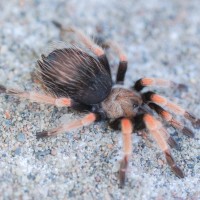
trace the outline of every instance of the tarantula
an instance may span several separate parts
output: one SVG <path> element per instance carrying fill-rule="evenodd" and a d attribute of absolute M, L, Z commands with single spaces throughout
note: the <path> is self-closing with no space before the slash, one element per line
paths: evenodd
<path fill-rule="evenodd" d="M 200 120 L 196 118 L 191 114 L 179 106 L 169 101 L 164 97 L 150 91 L 142 93 L 141 90 L 145 87 L 151 86 L 170 87 L 182 87 L 183 85 L 166 80 L 154 78 L 142 78 L 137 81 L 132 88 L 127 89 L 123 87 L 124 79 L 128 64 L 127 57 L 117 44 L 111 41 L 105 42 L 119 57 L 119 64 L 115 83 L 112 81 L 110 68 L 108 60 L 103 49 L 92 41 L 91 39 L 82 33 L 79 29 L 72 27 L 65 29 L 61 27 L 61 31 L 69 31 L 74 33 L 85 47 L 83 48 L 75 45 L 67 46 L 53 50 L 47 55 L 41 55 L 41 60 L 37 60 L 37 68 L 41 83 L 49 93 L 47 94 L 40 94 L 36 92 L 27 92 L 9 88 L 0 84 L 0 93 L 2 93 L 28 99 L 34 102 L 49 104 L 59 107 L 70 107 L 80 111 L 89 112 L 82 119 L 76 120 L 68 124 L 62 124 L 53 129 L 36 133 L 37 139 L 52 136 L 80 127 L 89 125 L 96 121 L 103 120 L 107 120 L 110 126 L 115 129 L 121 128 L 123 140 L 123 149 L 124 155 L 121 161 L 119 170 L 120 186 L 123 187 L 125 180 L 128 163 L 132 150 L 131 133 L 140 131 L 144 129 L 151 134 L 165 155 L 166 159 L 172 170 L 179 178 L 183 178 L 184 174 L 175 162 L 171 154 L 169 146 L 174 148 L 177 144 L 164 127 L 159 119 L 153 116 L 153 111 L 157 113 L 159 118 L 166 122 L 173 127 L 179 130 L 184 134 L 190 137 L 193 137 L 193 132 L 183 124 L 175 119 L 172 114 L 161 107 L 164 106 L 177 115 L 180 115 L 191 121 L 193 125 L 200 125 Z"/>

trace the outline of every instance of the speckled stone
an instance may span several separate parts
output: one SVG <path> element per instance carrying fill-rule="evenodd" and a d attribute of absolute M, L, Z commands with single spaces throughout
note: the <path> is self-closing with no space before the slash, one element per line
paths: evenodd
<path fill-rule="evenodd" d="M 200 138 L 199 129 L 193 129 L 190 123 L 179 116 L 175 117 L 195 132 L 195 139 L 188 138 L 178 131 L 173 136 L 179 144 L 181 151 L 172 150 L 173 157 L 177 164 L 184 170 L 185 178 L 180 180 L 174 175 L 166 163 L 165 158 L 155 142 L 145 141 L 134 133 L 132 137 L 133 151 L 130 160 L 126 184 L 124 188 L 120 190 L 118 176 L 119 162 L 122 157 L 122 139 L 120 131 L 114 131 L 107 127 L 107 123 L 99 122 L 94 125 L 48 138 L 36 140 L 36 132 L 56 127 L 60 123 L 67 123 L 72 120 L 82 118 L 84 113 L 75 112 L 67 108 L 56 108 L 52 106 L 39 104 L 0 94 L 0 199 L 48 199 L 64 200 L 63 199 L 88 200 L 93 199 L 122 200 L 126 199 L 145 200 L 163 199 L 168 200 L 181 199 L 200 199 Z M 152 90 L 179 104 L 200 118 L 199 90 L 200 82 L 200 22 L 199 18 L 200 4 L 198 0 L 171 0 L 167 1 L 153 0 L 144 1 L 140 0 L 128 0 L 120 1 L 114 0 L 88 1 L 72 0 L 65 1 L 61 0 L 44 1 L 32 0 L 14 0 L 10 1 L 0 1 L 0 84 L 28 91 L 41 91 L 41 87 L 33 83 L 31 74 L 41 54 L 47 52 L 52 41 L 60 41 L 60 34 L 58 28 L 52 23 L 53 19 L 67 26 L 74 25 L 93 37 L 99 39 L 110 39 L 116 41 L 128 56 L 128 69 L 125 82 L 126 87 L 133 86 L 134 82 L 143 76 L 163 78 L 188 85 L 188 91 L 180 91 L 176 88 L 148 88 L 143 90 Z M 119 59 L 112 49 L 106 50 L 111 67 L 115 79 Z M 66 41 L 78 38 L 69 33 L 66 37 Z M 10 116 L 6 119 L 5 114 L 8 110 Z M 174 129 L 168 129 L 173 135 Z M 56 153 L 51 150 L 56 149 Z"/>

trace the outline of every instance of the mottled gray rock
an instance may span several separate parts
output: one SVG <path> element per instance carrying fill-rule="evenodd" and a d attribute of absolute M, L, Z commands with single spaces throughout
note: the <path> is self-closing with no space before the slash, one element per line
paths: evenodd
<path fill-rule="evenodd" d="M 172 150 L 173 155 L 178 164 L 184 171 L 186 177 L 178 180 L 166 164 L 165 158 L 155 143 L 148 142 L 133 134 L 133 154 L 130 160 L 127 183 L 123 190 L 118 187 L 118 175 L 119 161 L 122 155 L 122 142 L 120 132 L 114 131 L 107 127 L 107 123 L 101 122 L 51 138 L 36 140 L 36 132 L 48 129 L 57 125 L 61 122 L 65 123 L 84 116 L 78 112 L 74 112 L 66 108 L 56 108 L 52 106 L 40 105 L 26 101 L 21 101 L 17 98 L 0 95 L 0 195 L 1 199 L 112 199 L 129 199 L 144 200 L 163 199 L 167 200 L 176 199 L 200 199 L 200 135 L 198 129 L 193 129 L 188 121 L 176 117 L 195 132 L 195 139 L 187 138 L 178 132 L 174 133 L 174 129 L 169 129 L 180 146 L 181 151 Z M 60 40 L 58 30 L 51 20 L 56 20 L 66 25 L 75 25 L 90 35 L 102 39 L 112 39 L 120 44 L 127 54 L 129 65 L 125 83 L 127 87 L 133 85 L 134 81 L 144 76 L 164 78 L 188 85 L 188 91 L 180 91 L 169 89 L 150 88 L 174 101 L 190 111 L 200 118 L 199 90 L 200 82 L 200 22 L 199 17 L 200 5 L 198 0 L 185 1 L 171 0 L 167 1 L 153 0 L 144 1 L 132 0 L 117 1 L 113 0 L 103 0 L 99 1 L 91 0 L 84 1 L 72 0 L 65 1 L 61 0 L 44 1 L 32 0 L 15 0 L 11 1 L 0 1 L 0 84 L 27 90 L 40 90 L 32 81 L 31 73 L 40 54 L 47 51 L 50 42 Z M 113 73 L 116 74 L 118 59 L 112 50 L 107 50 Z M 6 116 L 5 112 L 9 113 L 9 117 Z"/>

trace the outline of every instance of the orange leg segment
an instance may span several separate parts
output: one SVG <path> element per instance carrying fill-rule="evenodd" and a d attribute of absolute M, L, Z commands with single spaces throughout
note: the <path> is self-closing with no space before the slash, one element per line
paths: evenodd
<path fill-rule="evenodd" d="M 172 170 L 176 175 L 177 177 L 182 178 L 184 177 L 184 175 L 182 171 L 176 164 L 170 152 L 170 150 L 167 143 L 165 136 L 164 136 L 166 131 L 163 127 L 161 123 L 152 116 L 149 114 L 145 114 L 143 119 L 146 126 L 146 127 L 157 143 L 163 152 L 164 152 L 167 162 L 170 166 Z"/>
<path fill-rule="evenodd" d="M 179 84 L 172 81 L 167 80 L 163 79 L 155 78 L 144 77 L 146 78 L 142 78 L 137 81 L 136 82 L 133 87 L 136 91 L 140 91 L 145 87 L 157 86 L 160 87 L 168 87 L 182 89 L 186 90 L 187 88 L 187 86 L 183 84 Z"/>
<path fill-rule="evenodd" d="M 64 32 L 72 32 L 76 34 L 81 42 L 88 48 L 96 55 L 99 57 L 105 54 L 104 53 L 104 52 L 102 48 L 96 44 L 79 29 L 75 27 L 71 26 L 72 27 L 63 27 L 59 22 L 53 21 L 54 25 L 56 25 L 56 27 L 58 27 L 61 31 L 61 36 L 62 36 Z"/>
<path fill-rule="evenodd" d="M 53 105 L 59 107 L 67 107 L 71 106 L 71 99 L 67 98 L 57 98 L 43 94 L 40 94 L 36 92 L 27 92 L 20 90 L 15 89 L 7 88 L 1 85 L 0 86 L 0 94 L 3 93 L 9 95 L 15 96 L 20 98 L 27 99 L 33 102 L 35 102 L 47 104 Z"/>
<path fill-rule="evenodd" d="M 161 105 L 166 107 L 176 114 L 179 115 L 183 116 L 190 121 L 196 127 L 200 126 L 200 119 L 198 119 L 191 114 L 187 111 L 178 105 L 174 103 L 169 101 L 164 97 L 153 92 L 145 92 L 147 93 L 143 93 L 143 99 L 145 103 L 153 102 L 153 103 Z"/>
<path fill-rule="evenodd" d="M 123 140 L 123 148 L 124 156 L 122 160 L 121 160 L 119 173 L 120 185 L 120 186 L 122 189 L 125 183 L 126 176 L 126 172 L 128 167 L 128 161 L 130 156 L 132 152 L 132 144 L 131 135 L 133 131 L 133 128 L 132 123 L 129 119 L 125 118 L 124 117 L 121 121 L 122 134 Z"/>
<path fill-rule="evenodd" d="M 150 108 L 151 108 L 157 112 L 161 117 L 161 118 L 167 122 L 172 126 L 177 129 L 183 132 L 183 134 L 188 136 L 189 137 L 194 137 L 194 133 L 188 128 L 186 127 L 180 122 L 173 118 L 173 116 L 168 112 L 161 107 L 156 104 L 152 103 L 149 103 Z"/>
<path fill-rule="evenodd" d="M 62 124 L 59 126 L 50 130 L 46 131 L 38 132 L 36 135 L 37 139 L 39 139 L 45 137 L 55 136 L 61 133 L 75 129 L 85 126 L 87 126 L 91 124 L 95 121 L 96 121 L 97 117 L 96 114 L 92 113 L 90 113 L 88 114 L 81 119 L 73 121 L 67 124 Z"/>

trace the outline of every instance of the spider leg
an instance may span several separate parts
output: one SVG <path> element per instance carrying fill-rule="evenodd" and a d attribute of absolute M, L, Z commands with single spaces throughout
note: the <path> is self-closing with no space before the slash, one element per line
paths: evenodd
<path fill-rule="evenodd" d="M 138 114 L 140 115 L 136 115 L 132 120 L 131 118 L 132 123 L 134 123 L 134 130 L 137 131 L 141 131 L 147 128 L 147 131 L 150 132 L 150 133 L 156 141 L 165 154 L 165 155 L 167 162 L 170 166 L 176 175 L 181 178 L 184 177 L 183 173 L 179 167 L 178 167 L 173 159 L 169 149 L 168 143 L 171 147 L 177 147 L 177 145 L 173 138 L 170 135 L 164 128 L 161 123 L 152 116 L 149 114 Z M 112 128 L 117 129 L 119 128 L 119 119 L 116 120 L 109 124 Z M 128 160 L 125 156 L 124 159 L 122 161 L 123 166 L 125 166 L 128 164 Z M 122 184 L 125 178 L 125 172 L 124 174 L 123 172 L 122 174 L 123 170 L 121 170 L 121 177 L 124 177 L 124 178 L 121 178 L 121 182 Z M 122 122 L 121 125 L 122 127 Z"/>
<path fill-rule="evenodd" d="M 54 25 L 58 28 L 60 29 L 61 33 L 64 32 L 71 32 L 75 33 L 84 45 L 91 50 L 94 54 L 98 56 L 102 56 L 104 53 L 103 49 L 92 41 L 89 37 L 88 37 L 79 29 L 73 26 L 67 27 L 62 26 L 59 22 L 55 21 L 53 21 Z"/>
<path fill-rule="evenodd" d="M 194 137 L 194 133 L 188 128 L 184 126 L 181 122 L 176 120 L 177 119 L 174 119 L 172 115 L 164 109 L 158 105 L 154 103 L 150 103 L 148 104 L 150 108 L 156 111 L 159 116 L 161 116 L 161 118 L 167 122 L 173 127 L 177 129 L 178 129 L 183 132 L 183 134 L 188 136 L 189 137 Z"/>
<path fill-rule="evenodd" d="M 125 183 L 126 176 L 126 172 L 128 167 L 128 161 L 132 152 L 132 142 L 131 135 L 133 131 L 133 128 L 132 123 L 129 119 L 125 118 L 124 117 L 121 121 L 121 125 L 123 141 L 123 148 L 124 156 L 122 160 L 121 160 L 119 173 L 120 185 L 120 186 L 122 189 Z"/>
<path fill-rule="evenodd" d="M 125 75 L 127 70 L 127 64 L 128 66 L 127 58 L 125 54 L 121 48 L 120 48 L 118 44 L 112 41 L 109 40 L 105 42 L 105 45 L 111 48 L 112 48 L 112 49 L 118 56 L 120 60 L 119 62 L 117 74 L 116 81 L 117 84 L 123 84 L 124 82 Z"/>
<path fill-rule="evenodd" d="M 36 92 L 28 92 L 16 89 L 8 88 L 2 85 L 0 85 L 0 94 L 3 93 L 7 95 L 10 95 L 15 96 L 21 98 L 27 99 L 34 102 L 49 104 L 54 105 L 58 107 L 60 107 L 67 106 L 67 107 L 72 105 L 72 102 L 70 98 L 57 98 L 43 94 L 40 94 Z"/>
<path fill-rule="evenodd" d="M 94 53 L 98 58 L 98 59 L 100 62 L 105 68 L 110 75 L 111 73 L 109 63 L 107 58 L 103 49 L 94 42 L 80 30 L 78 28 L 74 27 L 69 27 L 65 29 L 65 31 L 72 32 L 73 32 L 78 36 L 82 43 Z"/>
<path fill-rule="evenodd" d="M 187 87 L 187 86 L 183 84 L 179 84 L 172 81 L 166 80 L 164 79 L 154 78 L 144 77 L 146 78 L 142 78 L 136 81 L 133 87 L 133 89 L 137 91 L 141 91 L 143 88 L 152 86 L 165 87 L 170 87 L 172 88 L 185 89 L 186 91 Z"/>
<path fill-rule="evenodd" d="M 121 122 L 122 118 L 118 118 L 112 121 L 109 121 L 108 125 L 110 125 L 108 126 L 114 130 L 120 130 L 121 128 Z"/>
<path fill-rule="evenodd" d="M 145 127 L 141 128 L 137 128 L 139 129 L 135 131 L 139 131 L 136 133 L 144 139 L 144 140 L 152 142 L 152 141 L 148 136 L 146 130 L 144 130 Z M 110 122 L 109 123 L 110 128 L 112 128 L 114 130 L 120 130 L 120 122 L 122 118 L 117 118 L 119 119 L 116 119 Z M 138 124 L 141 122 L 139 121 L 135 122 Z M 133 123 L 135 123 L 133 119 L 132 122 Z"/>
<path fill-rule="evenodd" d="M 168 165 L 170 166 L 172 170 L 176 175 L 176 176 L 180 178 L 184 178 L 184 175 L 182 171 L 176 164 L 171 154 L 170 150 L 166 141 L 165 134 L 167 132 L 164 128 L 161 123 L 152 116 L 149 114 L 144 114 L 143 116 L 143 120 L 146 127 L 163 152 L 164 152 Z"/>
<path fill-rule="evenodd" d="M 39 139 L 45 137 L 55 136 L 61 133 L 75 129 L 85 126 L 87 126 L 91 124 L 97 120 L 98 120 L 99 116 L 97 114 L 93 113 L 90 113 L 86 115 L 81 119 L 75 120 L 67 124 L 62 124 L 55 128 L 51 129 L 47 131 L 44 131 L 36 133 L 36 138 Z"/>
<path fill-rule="evenodd" d="M 99 61 L 105 68 L 108 73 L 111 74 L 110 68 L 107 57 L 106 56 L 104 50 L 93 41 L 87 36 L 79 29 L 75 27 L 71 26 L 72 27 L 64 27 L 58 22 L 53 21 L 54 25 L 61 30 L 61 35 L 64 32 L 72 32 L 76 34 L 82 43 L 96 55 Z"/>
<path fill-rule="evenodd" d="M 95 55 L 100 56 L 104 55 L 104 50 L 94 42 L 88 37 L 79 29 L 75 27 L 71 26 L 71 27 L 64 28 L 63 30 L 68 32 L 72 32 L 76 34 L 83 44 L 92 51 Z"/>
<path fill-rule="evenodd" d="M 145 114 L 141 114 L 137 115 L 133 120 L 135 125 L 135 130 L 138 131 L 144 130 L 146 127 L 143 121 L 143 115 Z M 171 148 L 175 148 L 178 149 L 178 145 L 174 139 L 173 138 L 167 131 L 162 131 L 162 133 L 161 134 L 166 141 L 170 146 Z"/>
<path fill-rule="evenodd" d="M 199 127 L 200 125 L 200 119 L 198 119 L 190 113 L 178 105 L 174 103 L 169 101 L 164 97 L 153 92 L 149 91 L 150 92 L 143 93 L 142 96 L 144 102 L 147 103 L 152 102 L 160 105 L 165 106 L 173 112 L 178 115 L 184 116 L 187 119 L 194 125 L 192 126 Z"/>

